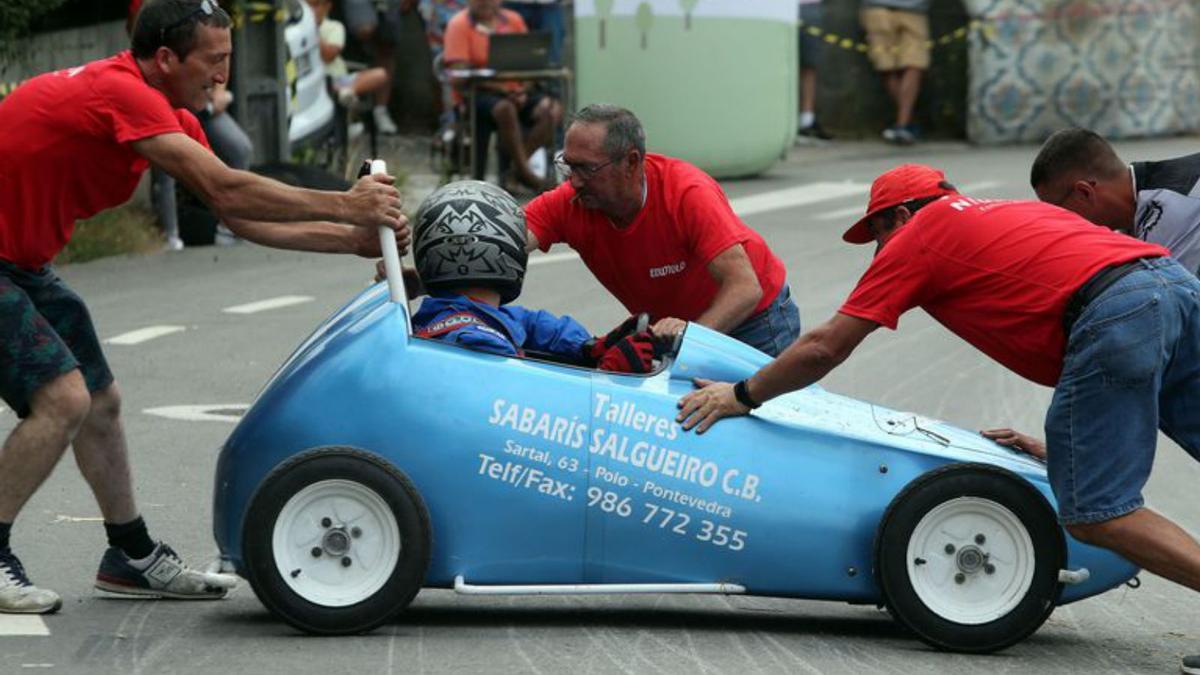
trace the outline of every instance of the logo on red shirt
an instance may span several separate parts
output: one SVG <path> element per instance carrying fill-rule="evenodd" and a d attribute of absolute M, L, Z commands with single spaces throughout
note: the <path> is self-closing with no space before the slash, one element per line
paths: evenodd
<path fill-rule="evenodd" d="M 686 260 L 682 260 L 677 262 L 657 267 L 649 268 L 649 274 L 650 278 L 659 278 L 681 273 L 686 269 Z"/>

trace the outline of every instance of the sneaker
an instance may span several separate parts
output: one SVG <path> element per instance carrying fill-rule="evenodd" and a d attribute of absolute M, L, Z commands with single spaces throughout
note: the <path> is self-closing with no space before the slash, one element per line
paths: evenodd
<path fill-rule="evenodd" d="M 884 129 L 882 133 L 882 138 L 886 141 L 891 142 L 895 142 L 897 137 L 896 135 L 899 128 L 897 127 L 889 127 Z"/>
<path fill-rule="evenodd" d="M 547 178 L 547 171 L 549 167 L 547 160 L 547 154 L 545 148 L 538 148 L 535 152 L 528 157 L 528 164 L 532 173 L 541 178 Z"/>
<path fill-rule="evenodd" d="M 185 245 L 181 238 L 174 236 L 166 238 L 165 251 L 179 251 L 184 249 Z"/>
<path fill-rule="evenodd" d="M 61 608 L 62 602 L 61 597 L 53 591 L 36 587 L 31 582 L 18 558 L 10 550 L 0 553 L 0 613 L 43 614 L 55 612 Z"/>
<path fill-rule="evenodd" d="M 112 593 L 160 598 L 199 600 L 210 600 L 225 597 L 228 585 L 215 583 L 213 576 L 186 566 L 169 545 L 159 542 L 151 555 L 139 560 L 132 560 L 118 547 L 109 547 L 101 560 L 95 583 L 95 588 Z"/>
<path fill-rule="evenodd" d="M 337 97 L 340 104 L 346 108 L 353 108 L 357 106 L 359 100 L 352 87 L 343 87 L 337 90 Z"/>
<path fill-rule="evenodd" d="M 365 132 L 365 127 L 363 122 L 357 122 L 357 121 L 349 124 L 347 128 L 347 136 L 349 140 L 354 140 L 362 136 Z"/>
<path fill-rule="evenodd" d="M 912 145 L 916 142 L 917 138 L 916 134 L 912 131 L 911 127 L 896 127 L 894 138 L 892 142 L 898 145 Z"/>
<path fill-rule="evenodd" d="M 1200 655 L 1184 656 L 1181 661 L 1181 672 L 1185 675 L 1200 675 Z"/>
<path fill-rule="evenodd" d="M 390 116 L 386 108 L 378 106 L 373 109 L 374 122 L 378 133 L 386 135 L 395 135 L 399 133 L 398 127 Z"/>
<path fill-rule="evenodd" d="M 232 246 L 237 244 L 241 239 L 222 223 L 218 223 L 214 236 L 214 244 L 217 246 Z"/>
<path fill-rule="evenodd" d="M 799 128 L 797 131 L 797 135 L 804 138 L 820 140 L 832 140 L 832 136 L 825 131 L 815 122 L 808 126 Z"/>

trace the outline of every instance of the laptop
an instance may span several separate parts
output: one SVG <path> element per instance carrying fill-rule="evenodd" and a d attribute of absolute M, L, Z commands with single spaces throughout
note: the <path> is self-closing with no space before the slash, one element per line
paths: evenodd
<path fill-rule="evenodd" d="M 526 33 L 494 34 L 489 37 L 488 64 L 487 68 L 497 71 L 518 71 L 541 70 L 550 68 L 550 49 L 551 41 L 549 32 L 540 31 Z"/>

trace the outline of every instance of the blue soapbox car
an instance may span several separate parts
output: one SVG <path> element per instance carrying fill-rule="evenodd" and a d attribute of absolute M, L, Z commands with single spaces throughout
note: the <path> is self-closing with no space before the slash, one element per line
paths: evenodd
<path fill-rule="evenodd" d="M 1043 465 L 964 430 L 827 392 L 816 386 L 772 400 L 749 416 L 725 420 L 703 435 L 685 432 L 674 421 L 677 402 L 697 377 L 734 381 L 750 375 L 770 358 L 749 346 L 693 323 L 651 375 L 616 374 L 541 359 L 504 357 L 413 336 L 403 295 L 381 283 L 369 288 L 324 322 L 277 371 L 222 448 L 215 477 L 214 530 L 224 569 L 243 576 L 269 611 L 306 633 L 345 634 L 371 630 L 403 610 L 421 588 L 452 588 L 462 594 L 715 593 L 835 600 L 884 606 L 919 638 L 941 649 L 983 653 L 1007 647 L 1034 632 L 1057 606 L 1104 592 L 1131 579 L 1138 570 L 1118 555 L 1074 541 L 1058 524 Z"/>

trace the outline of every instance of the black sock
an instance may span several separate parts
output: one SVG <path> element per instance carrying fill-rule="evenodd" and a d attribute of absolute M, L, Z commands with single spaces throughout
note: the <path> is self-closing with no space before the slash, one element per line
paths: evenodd
<path fill-rule="evenodd" d="M 154 550 L 155 544 L 148 534 L 147 528 L 143 518 L 139 516 L 135 520 L 121 524 L 104 523 L 109 545 L 120 548 L 130 559 L 140 559 L 149 556 Z"/>
<path fill-rule="evenodd" d="M 7 552 L 9 549 L 10 534 L 12 526 L 12 523 L 0 522 L 0 552 Z"/>

